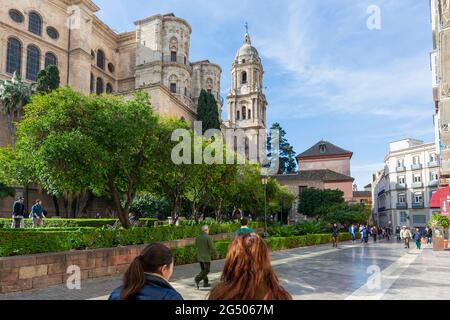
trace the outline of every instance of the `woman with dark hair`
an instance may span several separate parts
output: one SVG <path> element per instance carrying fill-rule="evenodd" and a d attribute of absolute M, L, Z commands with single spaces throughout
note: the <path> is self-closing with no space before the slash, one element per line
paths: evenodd
<path fill-rule="evenodd" d="M 136 257 L 126 272 L 124 278 L 124 282 L 123 286 L 113 291 L 108 300 L 183 300 L 182 296 L 170 285 L 169 280 L 173 273 L 174 260 L 170 249 L 161 244 L 152 244 L 143 250 L 140 256 Z"/>
<path fill-rule="evenodd" d="M 249 234 L 242 234 L 236 237 L 229 247 L 223 272 L 219 283 L 211 292 L 209 296 L 209 300 L 292 300 L 291 296 L 285 289 L 280 286 L 278 278 L 271 265 L 269 250 L 265 242 L 255 233 Z"/>

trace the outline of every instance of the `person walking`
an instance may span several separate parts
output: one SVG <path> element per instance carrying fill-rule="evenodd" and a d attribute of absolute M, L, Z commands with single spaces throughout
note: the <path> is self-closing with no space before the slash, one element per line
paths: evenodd
<path fill-rule="evenodd" d="M 356 227 L 353 223 L 349 228 L 349 233 L 351 237 L 353 245 L 354 243 L 355 245 L 356 239 Z"/>
<path fill-rule="evenodd" d="M 195 246 L 197 251 L 197 259 L 200 265 L 201 271 L 195 278 L 195 284 L 199 290 L 199 285 L 203 280 L 203 287 L 206 288 L 210 287 L 208 276 L 210 272 L 212 257 L 218 255 L 212 241 L 211 237 L 209 235 L 209 226 L 202 226 L 202 234 L 197 238 L 195 242 Z"/>
<path fill-rule="evenodd" d="M 396 235 L 397 241 L 401 241 L 402 240 L 401 235 L 401 230 L 400 226 L 397 226 L 396 229 Z"/>
<path fill-rule="evenodd" d="M 405 249 L 409 249 L 410 247 L 410 240 L 412 237 L 410 230 L 405 226 L 404 226 L 401 231 L 400 234 L 400 238 L 404 241 L 405 247 Z"/>
<path fill-rule="evenodd" d="M 334 247 L 336 248 L 338 247 L 339 237 L 339 232 L 340 232 L 339 228 L 337 224 L 334 224 L 332 229 L 332 233 L 333 249 Z"/>
<path fill-rule="evenodd" d="M 209 295 L 208 300 L 233 300 L 259 301 L 276 300 L 292 300 L 292 296 L 280 285 L 280 282 L 271 264 L 269 249 L 264 240 L 255 233 L 238 235 L 229 246 L 224 268 L 219 283 L 212 290 Z"/>
<path fill-rule="evenodd" d="M 365 227 L 364 225 L 360 225 L 359 230 L 361 243 L 365 242 L 364 241 L 364 233 Z"/>
<path fill-rule="evenodd" d="M 364 243 L 367 244 L 368 244 L 370 235 L 370 226 L 368 225 L 367 224 L 364 228 L 363 233 Z"/>
<path fill-rule="evenodd" d="M 412 237 L 416 244 L 416 248 L 419 250 L 421 250 L 421 245 L 422 235 L 419 228 L 416 228 L 414 233 L 413 237 Z"/>
<path fill-rule="evenodd" d="M 235 236 L 237 236 L 243 234 L 247 234 L 255 232 L 248 226 L 248 219 L 244 217 L 245 218 L 242 218 L 240 222 L 241 226 L 240 229 L 239 229 L 235 232 Z"/>
<path fill-rule="evenodd" d="M 171 250 L 162 244 L 153 244 L 146 247 L 139 256 L 135 258 L 124 275 L 123 286 L 114 290 L 110 295 L 109 300 L 183 300 L 182 296 L 172 287 L 169 281 L 173 273 L 174 263 L 174 259 Z"/>
<path fill-rule="evenodd" d="M 371 233 L 374 243 L 376 243 L 377 242 L 378 230 L 376 226 L 373 226 L 371 229 Z"/>
<path fill-rule="evenodd" d="M 426 244 L 432 244 L 432 239 L 433 233 L 432 228 L 426 228 L 425 234 L 426 240 Z"/>
<path fill-rule="evenodd" d="M 31 213 L 30 218 L 33 219 L 33 228 L 36 228 L 44 226 L 43 225 L 44 211 L 42 207 L 42 201 L 39 199 L 37 199 L 35 204 L 33 205 L 31 209 Z"/>
<path fill-rule="evenodd" d="M 24 198 L 22 197 L 18 197 L 16 201 L 14 202 L 13 206 L 12 223 L 11 228 L 13 229 L 17 229 L 24 228 L 24 217 L 25 211 Z"/>

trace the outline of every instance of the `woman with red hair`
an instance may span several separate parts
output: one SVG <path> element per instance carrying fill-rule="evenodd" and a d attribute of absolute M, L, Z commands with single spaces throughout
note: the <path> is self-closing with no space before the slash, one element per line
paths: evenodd
<path fill-rule="evenodd" d="M 229 247 L 223 272 L 219 283 L 211 292 L 209 296 L 209 300 L 292 300 L 291 296 L 285 289 L 280 286 L 278 278 L 271 265 L 269 250 L 267 244 L 255 233 L 249 234 L 242 234 L 236 237 Z"/>

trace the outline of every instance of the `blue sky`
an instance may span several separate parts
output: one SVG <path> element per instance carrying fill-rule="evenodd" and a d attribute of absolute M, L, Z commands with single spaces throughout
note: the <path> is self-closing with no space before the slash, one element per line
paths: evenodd
<path fill-rule="evenodd" d="M 188 21 L 193 29 L 191 40 L 191 61 L 208 59 L 222 66 L 222 95 L 224 99 L 230 86 L 230 69 L 232 61 L 243 40 L 244 24 L 248 21 L 253 45 L 259 50 L 265 70 L 264 86 L 268 102 L 268 123 L 279 122 L 288 134 L 288 138 L 298 154 L 323 138 L 355 153 L 352 162 L 352 174 L 360 188 L 369 183 L 373 172 L 383 166 L 383 159 L 388 149 L 389 142 L 406 137 L 420 138 L 428 142 L 433 142 L 433 105 L 429 56 L 431 49 L 431 30 L 428 0 L 226 0 L 133 0 L 94 0 L 102 9 L 97 15 L 114 30 L 120 32 L 134 30 L 134 21 L 155 14 L 172 13 Z M 365 24 L 369 16 L 366 9 L 371 5 L 377 5 L 381 10 L 381 30 L 369 30 Z"/>

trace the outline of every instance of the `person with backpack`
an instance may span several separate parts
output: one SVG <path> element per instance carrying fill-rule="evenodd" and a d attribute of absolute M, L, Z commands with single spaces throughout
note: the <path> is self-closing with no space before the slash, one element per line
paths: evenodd
<path fill-rule="evenodd" d="M 422 235 L 419 228 L 416 228 L 415 233 L 414 231 L 413 239 L 416 243 L 416 248 L 419 250 L 421 250 L 421 245 Z"/>

